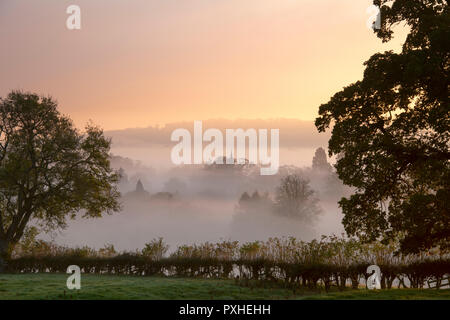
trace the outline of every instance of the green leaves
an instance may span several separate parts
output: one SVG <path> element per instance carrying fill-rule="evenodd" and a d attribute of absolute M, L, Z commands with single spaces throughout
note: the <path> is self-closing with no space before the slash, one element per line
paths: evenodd
<path fill-rule="evenodd" d="M 13 90 L 6 98 L 0 100 L 0 174 L 0 237 L 11 243 L 16 243 L 22 236 L 28 222 L 33 219 L 49 229 L 64 227 L 67 217 L 73 217 L 78 211 L 84 211 L 84 217 L 99 217 L 104 212 L 112 212 L 119 209 L 118 199 L 119 195 L 115 185 L 118 180 L 118 174 L 111 169 L 109 159 L 110 140 L 105 138 L 102 130 L 92 125 L 87 126 L 84 133 L 79 132 L 73 125 L 71 120 L 58 112 L 56 102 L 51 98 Z"/>
<path fill-rule="evenodd" d="M 338 176 L 347 184 L 356 188 L 357 193 L 349 199 L 342 199 L 340 203 L 345 216 L 343 223 L 349 235 L 357 235 L 368 242 L 378 238 L 391 239 L 397 234 L 403 234 L 402 249 L 411 252 L 428 248 L 450 240 L 450 220 L 447 207 L 444 214 L 436 209 L 439 202 L 437 195 L 448 190 L 449 165 L 450 116 L 449 87 L 450 44 L 449 39 L 450 19 L 447 1 L 409 1 L 400 0 L 390 1 L 378 0 L 374 4 L 381 6 L 382 26 L 377 35 L 385 41 L 392 39 L 392 26 L 405 21 L 411 29 L 400 55 L 392 52 L 377 53 L 367 61 L 363 80 L 354 83 L 332 97 L 329 102 L 320 106 L 316 126 L 322 132 L 332 127 L 332 134 L 329 144 L 329 155 L 340 155 L 336 165 Z M 415 227 L 417 216 L 420 200 L 430 204 L 422 213 L 430 224 L 426 229 Z M 433 231 L 436 225 L 441 226 L 438 233 Z M 406 244 L 414 239 L 414 245 Z"/>

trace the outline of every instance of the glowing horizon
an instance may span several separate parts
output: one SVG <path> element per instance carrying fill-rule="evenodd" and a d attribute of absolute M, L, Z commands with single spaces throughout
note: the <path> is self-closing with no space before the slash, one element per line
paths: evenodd
<path fill-rule="evenodd" d="M 291 119 L 314 120 L 319 106 L 343 87 L 362 78 L 363 64 L 373 53 L 392 49 L 399 50 L 402 36 L 397 36 L 392 43 L 385 44 L 366 28 L 367 8 L 372 1 L 336 0 L 312 1 L 275 0 L 223 1 L 200 0 L 184 1 L 148 1 L 138 0 L 110 3 L 106 0 L 89 1 L 83 0 L 75 1 L 82 8 L 82 31 L 68 31 L 65 27 L 65 9 L 71 2 L 65 1 L 57 2 L 43 0 L 34 2 L 5 0 L 0 7 L 0 41 L 7 44 L 1 54 L 0 67 L 5 77 L 0 77 L 0 97 L 17 88 L 50 95 L 58 100 L 61 112 L 70 116 L 79 128 L 90 120 L 107 130 L 141 127 L 177 122 L 223 118 L 228 119 Z"/>

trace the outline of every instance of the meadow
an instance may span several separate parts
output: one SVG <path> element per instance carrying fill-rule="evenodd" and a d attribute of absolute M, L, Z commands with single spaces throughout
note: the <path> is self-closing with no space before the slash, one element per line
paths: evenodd
<path fill-rule="evenodd" d="M 328 294 L 322 289 L 291 290 L 278 286 L 256 282 L 248 286 L 241 286 L 232 280 L 224 279 L 204 279 L 192 278 L 120 276 L 82 274 L 81 290 L 68 290 L 66 286 L 67 274 L 1 274 L 0 279 L 0 300 L 118 300 L 170 300 L 174 299 L 187 300 L 207 300 L 216 299 L 231 300 L 235 299 L 248 300 L 270 300 L 287 299 L 291 300 L 306 299 L 367 299 L 372 300 L 399 299 L 403 300 L 422 299 L 450 299 L 450 289 L 441 290 L 431 289 L 407 289 L 369 290 L 362 288 L 355 290 L 349 288 L 343 291 L 331 290 Z"/>

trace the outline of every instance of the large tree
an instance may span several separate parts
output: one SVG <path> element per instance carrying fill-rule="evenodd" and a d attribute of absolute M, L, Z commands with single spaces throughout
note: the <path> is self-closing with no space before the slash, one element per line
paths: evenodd
<path fill-rule="evenodd" d="M 443 248 L 450 248 L 450 153 L 449 149 L 450 107 L 449 99 L 450 13 L 447 0 L 377 0 L 373 3 L 381 8 L 381 29 L 375 31 L 384 42 L 391 40 L 394 26 L 401 23 L 410 29 L 400 53 L 388 52 L 374 54 L 366 63 L 363 79 L 350 85 L 334 95 L 329 102 L 320 106 L 316 127 L 322 132 L 332 127 L 332 134 L 329 144 L 329 154 L 340 155 L 336 165 L 339 177 L 347 184 L 356 188 L 355 194 L 340 201 L 344 216 L 343 223 L 348 234 L 358 236 L 364 240 L 400 238 L 403 252 L 415 252 L 439 245 Z"/>
<path fill-rule="evenodd" d="M 284 177 L 281 180 L 280 186 L 276 189 L 275 208 L 275 212 L 280 215 L 290 218 L 298 219 L 308 223 L 313 223 L 321 212 L 321 209 L 318 204 L 318 200 L 315 196 L 315 191 L 311 189 L 309 181 L 296 174 L 292 174 Z"/>
<path fill-rule="evenodd" d="M 0 100 L 0 273 L 4 268 L 12 248 L 21 238 L 30 222 L 48 229 L 65 227 L 67 217 L 74 217 L 78 212 L 85 217 L 99 217 L 104 212 L 112 212 L 119 209 L 118 198 L 119 194 L 116 188 L 118 174 L 111 169 L 109 160 L 110 140 L 105 138 L 101 129 L 89 124 L 82 134 L 73 125 L 70 119 L 60 114 L 57 109 L 57 104 L 51 97 L 42 97 L 35 94 L 13 91 L 5 98 Z"/>

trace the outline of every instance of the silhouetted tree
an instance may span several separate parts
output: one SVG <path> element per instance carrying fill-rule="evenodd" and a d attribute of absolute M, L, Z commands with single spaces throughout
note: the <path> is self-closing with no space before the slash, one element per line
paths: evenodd
<path fill-rule="evenodd" d="M 358 235 L 363 240 L 370 241 L 380 238 L 387 240 L 401 235 L 401 249 L 406 252 L 417 251 L 437 245 L 448 248 L 450 244 L 450 212 L 449 208 L 450 190 L 450 154 L 449 150 L 450 132 L 449 74 L 450 70 L 450 13 L 447 1 L 439 0 L 377 0 L 373 3 L 381 7 L 381 28 L 376 35 L 385 42 L 392 39 L 394 25 L 405 22 L 410 29 L 401 53 L 387 52 L 374 54 L 365 64 L 364 78 L 334 95 L 328 103 L 320 106 L 316 127 L 322 132 L 332 126 L 332 134 L 328 147 L 330 155 L 342 153 L 336 166 L 339 177 L 344 183 L 357 189 L 355 194 L 339 201 L 345 215 L 343 222 L 348 235 Z"/>
<path fill-rule="evenodd" d="M 239 204 L 243 204 L 249 202 L 251 199 L 247 192 L 244 192 L 241 196 L 239 200 Z"/>
<path fill-rule="evenodd" d="M 314 220 L 321 211 L 320 207 L 318 205 L 318 201 L 314 196 L 315 192 L 310 188 L 308 180 L 304 179 L 297 175 L 293 174 L 285 177 L 281 180 L 281 183 L 276 192 L 275 209 L 278 214 L 292 218 L 298 218 L 310 222 Z"/>
<path fill-rule="evenodd" d="M 110 141 L 105 138 L 101 129 L 88 125 L 84 134 L 73 127 L 71 120 L 58 112 L 56 103 L 52 98 L 14 91 L 5 98 L 0 100 L 0 271 L 4 269 L 5 262 L 9 257 L 12 247 L 22 238 L 30 219 L 50 229 L 65 227 L 67 217 L 73 217 L 81 210 L 83 217 L 100 217 L 104 211 L 110 213 L 119 209 L 117 199 L 119 195 L 116 187 L 119 177 L 110 167 L 109 157 Z"/>
<path fill-rule="evenodd" d="M 144 193 L 145 191 L 144 187 L 140 179 L 137 182 L 135 192 L 138 193 Z"/>
<path fill-rule="evenodd" d="M 316 149 L 315 154 L 312 161 L 312 168 L 316 170 L 325 171 L 330 171 L 332 170 L 332 166 L 328 163 L 326 153 L 324 149 L 320 147 L 321 148 Z"/>
<path fill-rule="evenodd" d="M 261 197 L 258 191 L 256 189 L 252 195 L 251 200 L 254 201 L 258 201 L 262 198 Z"/>
<path fill-rule="evenodd" d="M 265 193 L 261 196 L 257 190 L 251 196 L 246 192 L 243 193 L 239 199 L 237 211 L 243 213 L 258 213 L 259 211 L 266 210 L 272 206 L 273 204 L 272 200 L 269 198 L 269 194 Z"/>

